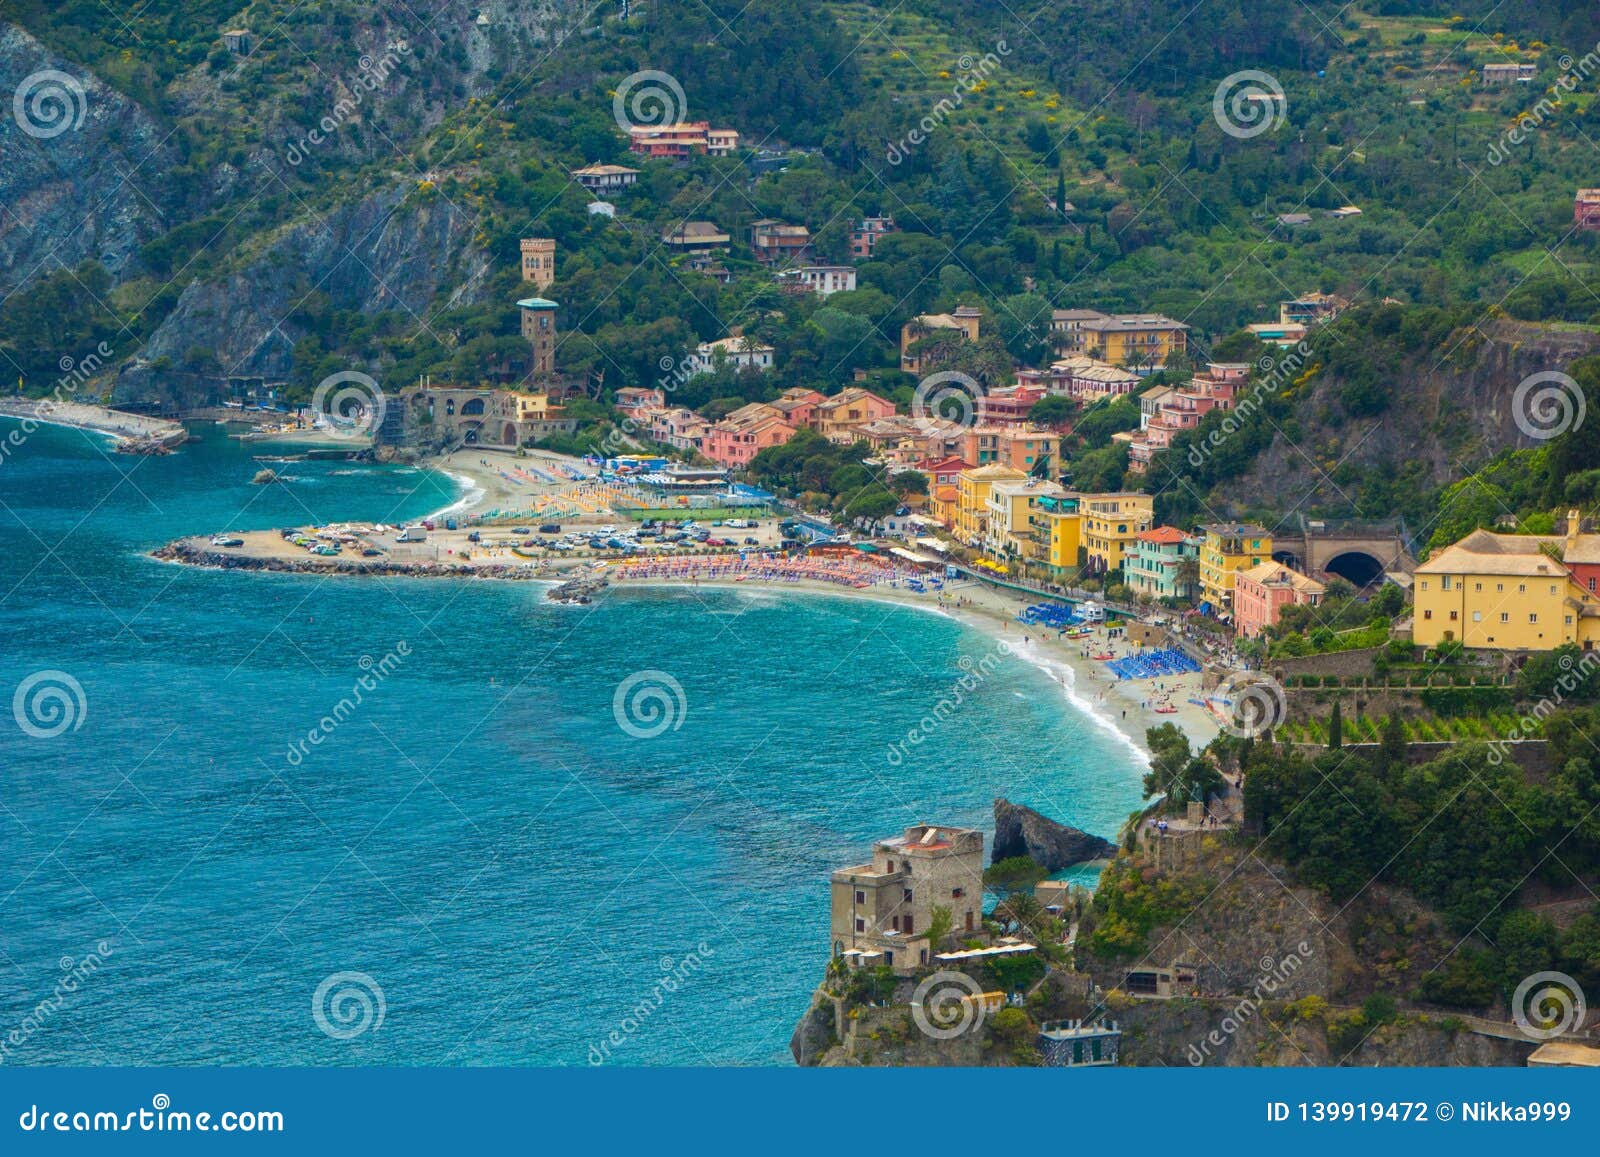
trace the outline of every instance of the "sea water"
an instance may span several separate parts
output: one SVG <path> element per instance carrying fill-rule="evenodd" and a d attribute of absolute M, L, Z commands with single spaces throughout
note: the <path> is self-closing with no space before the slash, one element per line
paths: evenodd
<path fill-rule="evenodd" d="M 789 1064 L 788 1038 L 828 960 L 828 874 L 869 857 L 871 842 L 923 820 L 987 827 L 998 795 L 1108 838 L 1139 802 L 1139 757 L 1039 667 L 999 652 L 992 637 L 935 613 L 864 599 L 739 589 L 618 590 L 590 607 L 553 606 L 540 583 L 306 576 L 191 569 L 154 561 L 147 552 L 176 536 L 347 519 L 407 521 L 450 504 L 460 487 L 434 472 L 333 462 L 281 462 L 285 483 L 256 487 L 251 451 L 212 427 L 171 457 L 118 457 L 93 434 L 38 428 L 0 462 L 0 1064 Z"/>

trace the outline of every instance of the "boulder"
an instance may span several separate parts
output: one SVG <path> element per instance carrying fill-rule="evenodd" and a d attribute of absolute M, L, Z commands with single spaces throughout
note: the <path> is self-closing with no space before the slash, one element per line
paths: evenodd
<path fill-rule="evenodd" d="M 1113 857 L 1117 847 L 1106 840 L 1049 819 L 1033 809 L 997 798 L 994 803 L 995 830 L 992 845 L 992 863 L 1018 856 L 1028 856 L 1048 871 L 1055 872 L 1082 862 Z"/>

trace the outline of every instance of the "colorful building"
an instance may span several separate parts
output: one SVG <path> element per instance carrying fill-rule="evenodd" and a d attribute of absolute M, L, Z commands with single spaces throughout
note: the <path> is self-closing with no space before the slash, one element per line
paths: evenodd
<path fill-rule="evenodd" d="M 784 444 L 796 434 L 796 428 L 783 419 L 783 415 L 772 406 L 761 403 L 750 403 L 733 411 L 722 420 L 710 425 L 701 438 L 700 452 L 720 465 L 731 468 L 744 468 L 763 449 Z"/>
<path fill-rule="evenodd" d="M 817 408 L 827 399 L 818 391 L 802 387 L 792 387 L 787 389 L 770 404 L 782 414 L 784 420 L 797 427 L 809 427 L 814 425 Z"/>
<path fill-rule="evenodd" d="M 1141 414 L 1142 428 L 1129 442 L 1129 469 L 1141 473 L 1145 472 L 1155 454 L 1170 447 L 1179 434 L 1196 429 L 1205 416 L 1214 410 L 1228 410 L 1234 407 L 1238 391 L 1247 383 L 1250 366 L 1246 363 L 1211 363 L 1204 374 L 1200 374 L 1163 396 L 1148 416 Z"/>
<path fill-rule="evenodd" d="M 1064 498 L 1068 492 L 1057 483 L 1030 478 L 1023 480 L 999 480 L 991 484 L 986 502 L 983 549 L 994 558 L 1023 558 L 1044 560 L 1046 552 L 1041 549 L 1033 533 L 1032 515 L 1042 498 Z"/>
<path fill-rule="evenodd" d="M 866 217 L 858 221 L 851 233 L 850 248 L 851 259 L 859 261 L 870 259 L 877 241 L 882 236 L 897 231 L 894 218 L 886 216 Z"/>
<path fill-rule="evenodd" d="M 1026 474 L 1009 466 L 995 463 L 976 467 L 961 472 L 957 477 L 957 502 L 952 530 L 959 542 L 971 547 L 981 547 L 985 537 L 988 497 L 995 482 L 1028 480 Z"/>
<path fill-rule="evenodd" d="M 1283 607 L 1294 605 L 1318 606 L 1326 593 L 1325 585 L 1274 561 L 1270 561 L 1236 573 L 1234 582 L 1233 609 L 1235 631 L 1241 637 L 1256 638 L 1266 629 L 1277 624 Z"/>
<path fill-rule="evenodd" d="M 1570 513 L 1566 535 L 1511 535 L 1478 530 L 1434 555 L 1414 571 L 1413 641 L 1426 647 L 1454 641 L 1478 649 L 1543 651 L 1571 642 L 1591 650 L 1600 632 L 1600 597 L 1590 587 L 1600 576 L 1600 535 L 1582 532 L 1577 512 Z"/>
<path fill-rule="evenodd" d="M 956 452 L 961 457 L 978 465 L 1001 463 L 1028 473 L 1038 470 L 1059 473 L 1061 437 L 1057 432 L 1043 427 L 980 425 L 963 431 Z"/>
<path fill-rule="evenodd" d="M 1098 360 L 1147 372 L 1162 368 L 1171 354 L 1186 350 L 1187 325 L 1158 314 L 1106 314 L 1093 310 L 1057 310 L 1052 313 L 1052 339 L 1063 352 L 1088 355 Z"/>
<path fill-rule="evenodd" d="M 675 160 L 683 160 L 692 155 L 728 156 L 738 147 L 739 132 L 729 129 L 714 129 L 706 122 L 681 122 L 671 125 L 629 126 L 630 151 L 652 158 Z"/>
<path fill-rule="evenodd" d="M 830 441 L 845 443 L 853 442 L 860 427 L 895 414 L 895 404 L 860 387 L 850 387 L 831 397 L 826 398 L 817 405 L 814 420 L 815 429 Z"/>
<path fill-rule="evenodd" d="M 1029 516 L 1033 530 L 1034 557 L 1048 566 L 1052 578 L 1060 581 L 1075 575 L 1084 564 L 1081 557 L 1083 521 L 1079 507 L 1080 496 L 1069 493 L 1056 497 L 1048 496 L 1040 499 Z"/>
<path fill-rule="evenodd" d="M 1132 551 L 1125 556 L 1122 582 L 1137 594 L 1146 594 L 1157 599 L 1192 599 L 1198 589 L 1198 561 L 1201 539 L 1172 526 L 1162 526 L 1139 532 L 1136 536 Z"/>
<path fill-rule="evenodd" d="M 1083 520 L 1082 536 L 1089 570 L 1097 575 L 1119 570 L 1140 533 L 1150 528 L 1153 521 L 1153 496 L 1140 492 L 1129 491 L 1079 495 L 1079 505 Z"/>
<path fill-rule="evenodd" d="M 1235 578 L 1238 572 L 1256 567 L 1272 560 L 1272 539 L 1269 532 L 1256 524 L 1208 524 L 1201 528 L 1204 536 L 1200 551 L 1200 577 L 1201 597 L 1216 610 L 1231 610 Z"/>

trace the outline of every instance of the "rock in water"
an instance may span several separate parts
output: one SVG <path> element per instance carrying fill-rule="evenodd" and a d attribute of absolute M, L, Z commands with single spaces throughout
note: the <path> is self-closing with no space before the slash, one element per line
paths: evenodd
<path fill-rule="evenodd" d="M 252 484 L 262 485 L 280 482 L 281 479 L 277 472 L 271 469 L 262 469 L 256 473 L 252 480 Z"/>
<path fill-rule="evenodd" d="M 1112 857 L 1116 852 L 1116 846 L 1103 839 L 1051 820 L 1030 808 L 997 798 L 994 803 L 995 831 L 992 846 L 992 863 L 1018 856 L 1028 856 L 1048 871 L 1055 872 L 1081 862 Z"/>

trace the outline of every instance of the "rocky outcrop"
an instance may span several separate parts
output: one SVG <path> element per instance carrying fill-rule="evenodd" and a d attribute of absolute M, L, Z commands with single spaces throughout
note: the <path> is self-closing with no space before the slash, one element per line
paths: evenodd
<path fill-rule="evenodd" d="M 166 227 L 158 207 L 168 200 L 165 186 L 176 158 L 167 131 L 148 112 L 80 66 L 59 57 L 19 27 L 0 23 L 0 92 L 11 98 L 0 118 L 0 266 L 0 290 L 8 293 L 44 274 L 96 259 L 117 278 L 132 265 L 137 249 Z"/>
<path fill-rule="evenodd" d="M 284 229 L 228 275 L 212 281 L 191 283 L 133 362 L 124 367 L 113 390 L 115 401 L 155 401 L 180 408 L 206 403 L 220 388 L 223 375 L 287 379 L 292 368 L 294 343 L 302 336 L 290 315 L 312 290 L 326 296 L 333 309 L 374 313 L 391 309 L 413 316 L 421 327 L 441 294 L 454 294 L 458 300 L 473 300 L 470 287 L 480 283 L 487 267 L 483 253 L 471 247 L 473 220 L 446 199 L 407 185 L 392 185 L 316 219 L 298 222 Z M 212 353 L 218 377 L 169 372 L 196 347 Z"/>
<path fill-rule="evenodd" d="M 1103 839 L 1049 819 L 1033 809 L 997 798 L 994 803 L 995 830 L 992 845 L 992 863 L 1018 856 L 1027 856 L 1052 873 L 1086 861 L 1109 858 L 1116 854 L 1116 846 Z"/>

